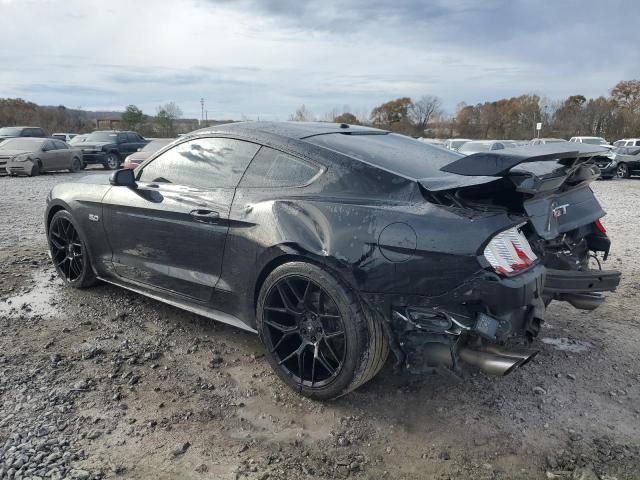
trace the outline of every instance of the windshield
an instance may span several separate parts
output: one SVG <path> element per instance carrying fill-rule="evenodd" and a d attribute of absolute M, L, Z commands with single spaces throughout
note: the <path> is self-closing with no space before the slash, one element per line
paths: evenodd
<path fill-rule="evenodd" d="M 466 143 L 468 143 L 468 140 L 450 140 L 449 142 L 451 146 L 455 148 L 459 148 L 461 146 Z"/>
<path fill-rule="evenodd" d="M 80 135 L 73 137 L 69 142 L 69 144 L 75 144 L 83 142 L 86 140 L 86 135 Z"/>
<path fill-rule="evenodd" d="M 27 151 L 38 150 L 40 146 L 46 139 L 27 138 L 17 138 L 13 139 L 10 139 L 0 144 L 0 150 L 10 150 Z"/>
<path fill-rule="evenodd" d="M 143 148 L 142 147 L 141 151 L 148 152 L 155 152 L 167 145 L 173 141 L 173 139 L 156 139 L 158 140 L 153 140 L 149 143 Z"/>
<path fill-rule="evenodd" d="M 0 128 L 0 136 L 17 136 L 21 134 L 22 128 L 14 127 L 3 127 L 5 128 Z"/>
<path fill-rule="evenodd" d="M 490 151 L 491 145 L 490 143 L 480 142 L 467 142 L 459 148 L 458 152 L 462 153 L 467 152 L 473 152 Z"/>
<path fill-rule="evenodd" d="M 349 135 L 335 133 L 307 137 L 305 141 L 321 146 L 408 178 L 418 179 L 436 176 L 440 177 L 448 175 L 440 171 L 442 167 L 460 158 L 459 154 L 403 135 L 395 134 L 375 134 Z"/>
<path fill-rule="evenodd" d="M 582 143 L 592 144 L 599 145 L 608 143 L 602 138 L 596 137 L 598 138 L 584 138 L 582 139 Z"/>
<path fill-rule="evenodd" d="M 93 132 L 86 137 L 85 142 L 104 142 L 115 143 L 117 138 L 117 133 L 113 132 Z"/>

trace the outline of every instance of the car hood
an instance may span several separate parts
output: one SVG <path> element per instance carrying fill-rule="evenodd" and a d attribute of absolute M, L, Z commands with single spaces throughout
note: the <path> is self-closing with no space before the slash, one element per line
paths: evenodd
<path fill-rule="evenodd" d="M 0 157 L 12 157 L 16 155 L 23 154 L 35 153 L 35 152 L 28 150 L 0 150 Z"/>

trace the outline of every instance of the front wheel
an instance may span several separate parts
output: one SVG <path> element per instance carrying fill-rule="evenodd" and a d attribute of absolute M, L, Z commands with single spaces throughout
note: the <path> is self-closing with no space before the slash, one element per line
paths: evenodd
<path fill-rule="evenodd" d="M 616 176 L 621 179 L 624 179 L 629 178 L 629 170 L 627 164 L 623 163 L 621 163 L 617 166 L 616 171 Z"/>
<path fill-rule="evenodd" d="M 85 288 L 96 284 L 96 278 L 91 266 L 89 254 L 85 244 L 80 237 L 75 221 L 69 212 L 62 210 L 54 215 L 49 225 L 48 232 L 48 241 L 52 260 L 58 274 L 64 281 L 68 285 L 75 288 Z"/>
<path fill-rule="evenodd" d="M 106 157 L 105 161 L 103 165 L 104 168 L 110 170 L 116 170 L 120 165 L 120 159 L 118 155 L 114 153 L 109 153 Z"/>
<path fill-rule="evenodd" d="M 258 297 L 257 310 L 257 325 L 260 336 L 266 348 L 267 357 L 272 367 L 280 378 L 293 389 L 310 398 L 321 400 L 333 399 L 354 390 L 375 376 L 382 367 L 388 354 L 388 343 L 379 319 L 373 314 L 366 315 L 356 294 L 326 269 L 303 262 L 291 262 L 278 267 L 267 277 Z"/>
<path fill-rule="evenodd" d="M 33 165 L 30 174 L 30 176 L 38 176 L 40 173 L 40 164 L 37 160 Z"/>

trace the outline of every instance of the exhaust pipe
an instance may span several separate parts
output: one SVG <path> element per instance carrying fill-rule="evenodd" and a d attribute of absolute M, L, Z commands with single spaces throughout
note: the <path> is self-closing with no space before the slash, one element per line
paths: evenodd
<path fill-rule="evenodd" d="M 577 309 L 588 310 L 594 310 L 600 306 L 604 302 L 605 298 L 603 294 L 595 292 L 597 293 L 573 293 L 561 294 L 558 299 L 558 300 L 567 302 Z"/>
<path fill-rule="evenodd" d="M 518 366 L 519 368 L 523 366 L 536 356 L 539 352 L 539 350 L 520 349 L 512 350 L 506 350 L 494 344 L 485 344 L 487 345 L 482 345 L 481 350 L 485 352 L 494 354 L 506 357 L 523 359 L 522 361 Z"/>
<path fill-rule="evenodd" d="M 475 366 L 488 373 L 494 375 L 504 376 L 526 363 L 539 352 L 535 351 L 532 353 L 517 355 L 513 352 L 502 351 L 502 354 L 476 350 L 464 346 L 458 349 L 457 354 L 462 361 Z M 444 365 L 449 367 L 453 367 L 453 360 L 448 346 L 441 343 L 433 343 L 427 347 L 425 354 L 428 364 L 433 365 Z M 513 356 L 504 355 L 507 353 Z"/>

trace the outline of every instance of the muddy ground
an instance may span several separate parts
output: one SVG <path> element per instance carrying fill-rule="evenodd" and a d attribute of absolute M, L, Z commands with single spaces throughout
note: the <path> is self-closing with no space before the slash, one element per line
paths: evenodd
<path fill-rule="evenodd" d="M 301 479 L 311 478 L 502 479 L 640 479 L 640 319 L 639 272 L 640 240 L 640 180 L 598 182 L 594 188 L 609 214 L 604 222 L 613 240 L 613 253 L 606 267 L 624 271 L 622 287 L 599 309 L 588 314 L 556 302 L 550 306 L 547 323 L 536 344 L 542 351 L 529 365 L 504 378 L 488 377 L 476 370 L 460 378 L 442 373 L 420 377 L 394 373 L 390 362 L 376 379 L 347 397 L 327 404 L 309 401 L 288 390 L 270 370 L 257 337 L 106 284 L 82 292 L 63 288 L 47 258 L 42 217 L 47 193 L 53 185 L 84 174 L 50 174 L 35 178 L 0 177 L 0 478 L 86 478 Z"/>

